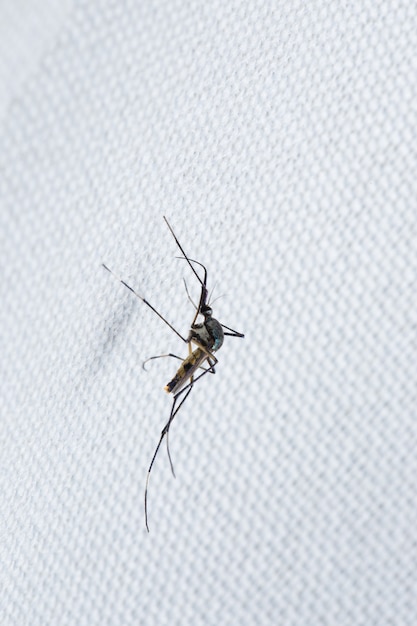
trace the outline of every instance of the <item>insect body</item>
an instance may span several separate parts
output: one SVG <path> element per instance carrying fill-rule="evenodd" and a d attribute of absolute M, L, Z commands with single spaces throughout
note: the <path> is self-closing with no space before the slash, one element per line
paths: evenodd
<path fill-rule="evenodd" d="M 178 392 L 188 379 L 192 377 L 196 371 L 208 357 L 207 353 L 201 348 L 197 347 L 182 363 L 174 377 L 164 388 L 166 392 L 174 394 Z"/>
<path fill-rule="evenodd" d="M 219 322 L 212 317 L 212 311 L 210 307 L 206 305 L 201 312 L 204 317 L 204 323 L 199 324 L 195 324 L 191 327 L 187 341 L 190 343 L 193 342 L 199 346 L 185 359 L 172 380 L 163 388 L 168 392 L 177 393 L 186 381 L 192 377 L 197 369 L 201 367 L 202 363 L 207 359 L 211 366 L 211 372 L 214 373 L 214 365 L 217 361 L 212 353 L 216 351 L 222 346 L 224 339 L 224 334 L 222 326 Z M 214 362 L 211 364 L 210 357 Z"/>
<path fill-rule="evenodd" d="M 103 267 L 115 276 L 118 280 L 151 309 L 183 340 L 189 347 L 189 355 L 184 359 L 172 353 L 152 357 L 143 363 L 143 367 L 150 360 L 167 357 L 171 357 L 181 360 L 181 364 L 172 380 L 164 387 L 165 391 L 173 394 L 173 401 L 170 416 L 162 431 L 148 470 L 145 489 L 145 521 L 146 527 L 149 533 L 147 502 L 147 496 L 150 473 L 162 442 L 165 437 L 167 442 L 167 451 L 173 475 L 175 475 L 169 449 L 168 436 L 170 427 L 173 420 L 189 395 L 196 381 L 208 373 L 215 374 L 215 366 L 218 361 L 214 354 L 222 346 L 225 335 L 242 338 L 244 335 L 222 324 L 212 317 L 212 309 L 207 301 L 208 296 L 207 283 L 207 269 L 199 262 L 189 258 L 185 253 L 166 218 L 163 217 L 177 245 L 188 264 L 200 283 L 201 289 L 199 302 L 195 314 L 187 339 L 183 337 L 150 303 L 131 287 L 117 276 L 103 263 Z M 195 268 L 194 263 L 204 269 L 204 279 L 200 277 Z M 203 317 L 203 322 L 196 322 L 199 316 Z"/>

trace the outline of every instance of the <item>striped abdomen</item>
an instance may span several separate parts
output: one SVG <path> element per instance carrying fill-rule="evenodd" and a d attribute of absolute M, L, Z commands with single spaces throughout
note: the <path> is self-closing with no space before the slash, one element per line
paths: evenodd
<path fill-rule="evenodd" d="M 193 376 L 195 372 L 207 358 L 207 352 L 198 347 L 182 362 L 182 363 L 174 377 L 164 388 L 166 392 L 175 394 Z"/>

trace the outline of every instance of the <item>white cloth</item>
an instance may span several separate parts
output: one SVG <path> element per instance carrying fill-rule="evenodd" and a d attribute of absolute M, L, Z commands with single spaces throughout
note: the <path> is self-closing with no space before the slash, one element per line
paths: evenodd
<path fill-rule="evenodd" d="M 1 94 L 0 167 L 1 362 L 0 623 L 4 625 L 159 625 L 411 626 L 417 623 L 416 564 L 417 526 L 416 382 L 417 173 L 417 4 L 413 1 L 234 2 L 165 0 L 120 3 L 91 1 L 65 5 L 48 20 L 27 22 L 43 12 L 35 1 L 23 5 L 20 16 L 0 8 L 5 58 L 16 61 L 16 73 L 3 63 Z M 172 402 L 162 390 L 179 365 L 173 358 L 154 361 L 143 371 L 142 360 L 169 351 L 185 357 L 187 348 L 156 315 L 101 267 L 102 261 L 138 290 L 184 335 L 195 313 L 183 286 L 183 276 L 195 301 L 200 292 L 161 216 L 166 215 L 187 254 L 206 265 L 213 296 L 215 318 L 246 335 L 244 339 L 225 338 L 215 375 L 199 380 L 171 427 L 170 446 L 177 477 L 171 477 L 165 446 L 160 449 L 149 484 L 149 535 L 144 526 L 143 496 L 147 469 Z"/>

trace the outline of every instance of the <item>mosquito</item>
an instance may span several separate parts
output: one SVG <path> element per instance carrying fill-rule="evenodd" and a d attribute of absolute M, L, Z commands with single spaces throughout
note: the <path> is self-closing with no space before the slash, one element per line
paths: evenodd
<path fill-rule="evenodd" d="M 145 521 L 146 528 L 149 533 L 147 498 L 150 474 L 162 442 L 166 438 L 168 458 L 173 476 L 176 477 L 169 449 L 169 432 L 172 422 L 180 409 L 190 394 L 195 383 L 208 373 L 214 374 L 218 360 L 214 354 L 221 348 L 225 336 L 244 338 L 244 334 L 236 331 L 213 318 L 213 312 L 209 302 L 207 284 L 207 269 L 202 263 L 188 257 L 165 216 L 163 217 L 182 255 L 180 258 L 186 261 L 200 284 L 201 289 L 198 307 L 193 303 L 184 279 L 187 296 L 196 309 L 194 317 L 187 337 L 185 337 L 160 313 L 142 296 L 103 263 L 103 267 L 108 271 L 156 314 L 188 347 L 189 354 L 185 359 L 172 353 L 150 357 L 143 364 L 144 369 L 146 363 L 154 359 L 170 357 L 183 361 L 174 376 L 163 389 L 174 396 L 169 418 L 162 430 L 159 441 L 156 447 L 149 466 L 146 479 L 144 499 Z M 203 271 L 203 280 L 194 266 L 199 266 Z M 200 322 L 197 321 L 199 317 L 204 319 Z"/>

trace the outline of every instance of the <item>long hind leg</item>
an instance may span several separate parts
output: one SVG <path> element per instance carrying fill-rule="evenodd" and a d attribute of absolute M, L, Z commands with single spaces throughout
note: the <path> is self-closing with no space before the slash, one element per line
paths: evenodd
<path fill-rule="evenodd" d="M 145 507 L 145 522 L 148 533 L 149 531 L 148 521 L 147 504 L 147 496 L 149 480 L 151 471 L 155 460 L 162 442 L 165 436 L 168 435 L 169 429 L 173 419 L 185 401 L 192 390 L 192 386 L 188 388 L 186 395 L 182 399 L 178 406 L 176 408 L 177 399 L 180 394 L 177 394 L 174 398 L 169 419 L 163 429 L 158 443 L 153 455 L 147 474 L 145 489 L 144 501 Z M 169 450 L 169 446 L 167 449 L 172 472 L 175 477 L 175 475 Z"/>
<path fill-rule="evenodd" d="M 142 364 L 143 369 L 146 371 L 146 367 L 145 366 L 149 361 L 161 358 L 171 357 L 179 360 L 183 362 L 184 358 L 179 356 L 172 353 L 166 353 L 168 354 L 157 355 L 149 358 L 145 360 Z M 205 368 L 201 366 L 200 365 L 199 369 L 212 373 L 214 373 L 211 367 L 209 368 Z"/>
<path fill-rule="evenodd" d="M 170 416 L 167 422 L 162 430 L 160 438 L 152 458 L 148 471 L 146 481 L 144 498 L 145 510 L 145 521 L 146 527 L 149 533 L 147 505 L 147 496 L 150 474 L 155 460 L 162 442 L 165 436 L 168 438 L 169 429 L 173 420 L 181 407 L 190 394 L 194 384 L 198 380 L 208 372 L 215 373 L 214 364 L 209 358 L 210 368 L 205 370 L 175 395 L 173 401 Z M 170 463 L 172 474 L 175 475 L 168 444 L 167 446 L 168 456 Z M 179 398 L 185 393 L 178 405 L 177 404 L 178 398 Z"/>

